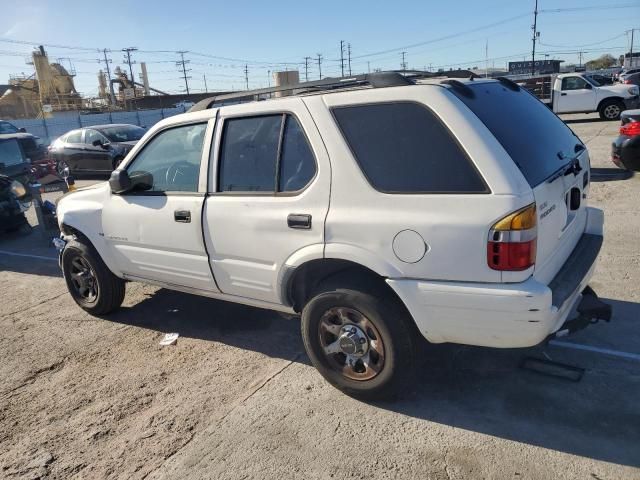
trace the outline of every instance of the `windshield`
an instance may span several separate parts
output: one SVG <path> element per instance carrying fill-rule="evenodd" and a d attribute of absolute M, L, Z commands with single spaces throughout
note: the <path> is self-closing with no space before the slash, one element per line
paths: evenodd
<path fill-rule="evenodd" d="M 102 128 L 99 131 L 112 142 L 124 142 L 140 140 L 146 132 L 143 128 L 131 125 L 132 126 L 118 126 Z"/>
<path fill-rule="evenodd" d="M 591 76 L 586 76 L 582 78 L 586 79 L 585 80 L 594 86 L 601 86 L 601 84 Z"/>
<path fill-rule="evenodd" d="M 15 126 L 8 122 L 2 121 L 0 121 L 0 134 L 6 134 L 19 133 L 19 130 Z"/>
<path fill-rule="evenodd" d="M 7 140 L 0 140 L 0 165 L 4 166 L 4 167 L 16 165 L 23 163 L 25 161 L 23 155 L 22 151 L 18 142 L 16 139 L 11 139 Z"/>
<path fill-rule="evenodd" d="M 530 185 L 534 187 L 542 182 L 566 164 L 575 150 L 576 145 L 583 145 L 578 137 L 545 105 L 523 88 L 515 91 L 497 82 L 479 82 L 474 85 L 467 84 L 474 94 L 467 96 L 453 88 L 449 89 L 455 95 L 482 121 L 504 148 L 523 174 Z"/>

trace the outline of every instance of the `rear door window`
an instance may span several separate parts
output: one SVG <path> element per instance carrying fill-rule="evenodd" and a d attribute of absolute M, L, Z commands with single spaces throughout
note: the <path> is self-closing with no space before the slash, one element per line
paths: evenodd
<path fill-rule="evenodd" d="M 231 118 L 225 121 L 220 153 L 219 192 L 296 192 L 302 190 L 315 177 L 316 167 L 315 158 L 302 127 L 296 118 L 289 114 Z"/>
<path fill-rule="evenodd" d="M 487 193 L 488 189 L 476 168 L 447 128 L 434 113 L 421 104 L 410 102 L 396 102 L 338 107 L 331 110 L 355 158 L 371 185 L 377 190 L 388 193 Z"/>
<path fill-rule="evenodd" d="M 497 82 L 476 82 L 467 84 L 472 94 L 465 94 L 454 87 L 448 90 L 455 95 L 478 117 L 501 144 L 521 171 L 531 187 L 535 187 L 561 168 L 575 155 L 576 145 L 582 145 L 578 137 L 544 104 L 524 89 L 513 90 Z"/>

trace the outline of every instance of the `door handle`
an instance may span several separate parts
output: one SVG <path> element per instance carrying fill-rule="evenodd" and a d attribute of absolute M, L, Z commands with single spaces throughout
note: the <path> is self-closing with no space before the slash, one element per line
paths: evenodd
<path fill-rule="evenodd" d="M 566 93 L 561 93 L 561 96 L 565 96 L 568 94 Z"/>
<path fill-rule="evenodd" d="M 190 211 L 182 210 L 176 210 L 178 211 L 174 211 L 174 219 L 176 222 L 185 223 L 190 223 L 191 221 L 191 213 Z"/>
<path fill-rule="evenodd" d="M 312 216 L 308 214 L 289 214 L 287 218 L 287 223 L 289 228 L 298 229 L 311 229 L 312 221 Z"/>

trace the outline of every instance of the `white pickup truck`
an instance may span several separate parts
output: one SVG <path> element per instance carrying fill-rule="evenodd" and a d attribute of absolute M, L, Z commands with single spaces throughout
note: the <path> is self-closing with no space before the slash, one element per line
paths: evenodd
<path fill-rule="evenodd" d="M 522 79 L 514 79 L 515 82 L 529 90 L 556 113 L 587 113 L 598 112 L 602 120 L 618 120 L 622 111 L 629 109 L 638 108 L 639 100 L 639 87 L 625 84 L 601 85 L 584 73 L 570 73 L 564 74 L 533 77 Z"/>

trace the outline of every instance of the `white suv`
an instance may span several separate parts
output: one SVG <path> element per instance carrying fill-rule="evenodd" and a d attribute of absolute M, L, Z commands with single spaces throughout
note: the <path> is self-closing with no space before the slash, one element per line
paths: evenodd
<path fill-rule="evenodd" d="M 603 239 L 603 212 L 585 205 L 589 187 L 589 157 L 583 143 L 544 105 L 510 80 L 410 80 L 397 73 L 357 77 L 333 91 L 320 90 L 327 80 L 298 89 L 297 95 L 237 104 L 242 93 L 201 102 L 188 113 L 166 119 L 149 130 L 107 182 L 67 195 L 58 203 L 58 218 L 65 243 L 60 259 L 70 294 L 83 309 L 98 316 L 111 312 L 123 302 L 126 281 L 137 281 L 195 294 L 301 315 L 302 336 L 310 360 L 330 383 L 349 393 L 368 397 L 393 391 L 411 368 L 420 334 L 431 343 L 449 342 L 502 348 L 535 346 L 562 327 L 576 305 L 582 320 L 610 315 L 587 286 Z"/>

